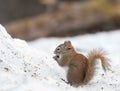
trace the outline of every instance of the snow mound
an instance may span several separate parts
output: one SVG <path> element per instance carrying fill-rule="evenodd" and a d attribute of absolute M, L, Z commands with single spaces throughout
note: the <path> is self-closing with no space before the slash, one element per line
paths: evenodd
<path fill-rule="evenodd" d="M 41 86 L 43 83 L 43 82 L 49 85 L 49 84 L 53 83 L 57 86 L 56 87 L 59 85 L 59 81 L 62 76 L 62 73 L 58 73 L 56 69 L 58 67 L 58 69 L 60 69 L 58 66 L 52 58 L 52 57 L 42 54 L 44 53 L 39 52 L 35 49 L 28 46 L 26 42 L 22 40 L 10 38 L 12 37 L 6 32 L 5 28 L 0 25 L 0 75 L 1 73 L 0 80 L 0 84 L 3 84 L 1 85 L 0 86 L 0 91 L 8 90 L 10 91 L 10 89 L 17 91 L 17 90 L 19 87 L 21 91 L 24 91 L 23 89 L 26 88 L 25 91 L 26 91 L 30 89 L 27 88 L 33 89 L 32 90 L 35 91 L 34 89 L 37 88 L 33 86 L 32 85 L 37 84 L 37 80 L 41 82 L 38 82 L 39 85 L 38 86 L 40 89 L 40 86 L 43 88 L 43 86 Z M 31 86 L 28 86 L 24 87 L 26 85 L 31 85 Z M 31 80 L 31 82 L 29 83 L 27 82 Z M 22 89 L 20 85 L 23 85 L 23 88 L 22 86 Z M 36 78 L 36 83 L 34 81 Z M 41 89 L 36 90 L 39 91 Z M 25 85 L 22 84 L 25 83 L 27 84 L 23 84 Z M 54 64 L 54 68 L 53 66 Z M 45 89 L 47 89 L 46 87 Z"/>
<path fill-rule="evenodd" d="M 45 50 L 42 50 L 38 51 L 38 50 L 30 46 L 23 40 L 18 39 L 14 39 L 6 32 L 5 28 L 1 25 L 0 26 L 0 75 L 0 91 L 41 91 L 39 90 L 48 91 L 108 91 L 106 90 L 113 91 L 119 91 L 120 89 L 120 77 L 119 79 L 120 73 L 120 67 L 118 66 L 114 66 L 112 70 L 104 74 L 103 71 L 98 71 L 98 72 L 93 80 L 87 85 L 76 88 L 69 85 L 62 81 L 61 78 L 66 80 L 65 73 L 65 71 L 60 67 L 58 65 L 52 58 L 52 56 L 53 55 L 42 52 Z"/>

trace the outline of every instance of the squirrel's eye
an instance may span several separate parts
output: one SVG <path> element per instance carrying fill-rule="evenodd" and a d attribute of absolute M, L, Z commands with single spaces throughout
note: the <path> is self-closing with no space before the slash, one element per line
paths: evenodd
<path fill-rule="evenodd" d="M 59 51 L 60 49 L 58 46 L 57 50 Z"/>

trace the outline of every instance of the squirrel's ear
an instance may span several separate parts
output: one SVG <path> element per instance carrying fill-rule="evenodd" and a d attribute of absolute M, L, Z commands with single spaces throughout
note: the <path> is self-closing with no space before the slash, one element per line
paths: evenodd
<path fill-rule="evenodd" d="M 65 41 L 64 43 L 67 49 L 71 49 L 72 47 L 71 41 Z"/>

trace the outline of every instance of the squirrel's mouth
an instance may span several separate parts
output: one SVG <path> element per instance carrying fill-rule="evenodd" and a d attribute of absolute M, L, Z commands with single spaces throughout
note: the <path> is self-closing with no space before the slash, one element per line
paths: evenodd
<path fill-rule="evenodd" d="M 61 57 L 59 55 L 55 55 L 54 57 L 53 55 L 53 59 L 57 60 L 58 59 Z"/>

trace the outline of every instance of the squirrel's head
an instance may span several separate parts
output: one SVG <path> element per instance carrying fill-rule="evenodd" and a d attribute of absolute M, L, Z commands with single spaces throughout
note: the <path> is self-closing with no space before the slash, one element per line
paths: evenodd
<path fill-rule="evenodd" d="M 62 54 L 67 53 L 73 49 L 73 47 L 70 41 L 66 41 L 62 44 L 61 44 L 55 48 L 57 49 L 54 50 L 54 54 Z"/>
<path fill-rule="evenodd" d="M 62 44 L 61 44 L 58 46 L 57 47 L 54 51 L 55 56 L 53 58 L 57 61 L 59 65 L 63 66 L 68 63 L 67 60 L 65 61 L 64 58 L 68 58 L 68 60 L 71 56 L 71 55 L 74 51 L 74 49 L 70 41 L 66 41 Z M 62 61 L 63 59 L 64 61 Z"/>

